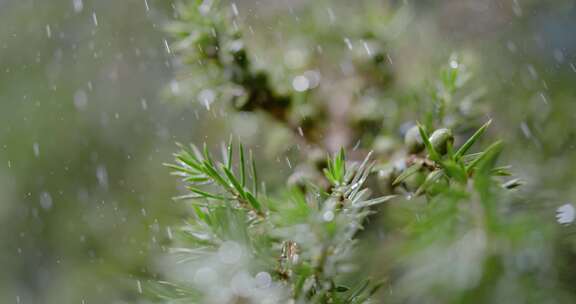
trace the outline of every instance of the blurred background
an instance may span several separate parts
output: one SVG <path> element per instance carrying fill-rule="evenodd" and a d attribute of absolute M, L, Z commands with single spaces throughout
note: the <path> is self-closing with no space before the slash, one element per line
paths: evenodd
<path fill-rule="evenodd" d="M 283 155 L 290 150 L 281 141 L 286 132 L 269 120 L 254 115 L 222 113 L 224 106 L 208 107 L 194 98 L 174 99 L 181 87 L 174 80 L 174 55 L 164 27 L 174 15 L 172 0 L 0 0 L 0 269 L 0 303 L 137 303 L 140 291 L 136 280 L 154 277 L 153 261 L 170 239 L 170 226 L 182 222 L 184 211 L 170 198 L 178 193 L 177 182 L 161 164 L 170 161 L 176 142 L 206 142 L 215 147 L 235 133 L 259 151 L 261 170 L 271 184 L 280 183 L 292 172 Z M 576 4 L 572 1 L 496 0 L 388 1 L 361 1 L 365 3 L 388 2 L 403 13 L 387 43 L 387 58 L 394 74 L 394 91 L 411 91 L 423 86 L 455 52 L 464 54 L 474 74 L 474 87 L 483 94 L 481 106 L 495 122 L 492 136 L 506 139 L 505 158 L 524 181 L 541 217 L 553 225 L 555 208 L 576 199 L 576 144 L 576 34 Z M 321 40 L 323 28 L 316 24 L 364 22 L 352 3 L 345 1 L 325 1 L 237 0 L 239 14 L 251 34 L 247 37 L 256 54 L 284 53 L 309 35 Z M 566 255 L 573 255 L 570 230 L 565 235 Z M 324 13 L 317 23 L 308 7 Z M 347 48 L 346 37 L 342 37 L 341 49 L 326 52 L 341 52 Z M 264 131 L 276 134 L 277 141 L 261 136 Z M 302 22 L 307 24 L 309 32 L 302 32 Z M 401 109 L 404 105 L 400 100 L 393 105 Z"/>

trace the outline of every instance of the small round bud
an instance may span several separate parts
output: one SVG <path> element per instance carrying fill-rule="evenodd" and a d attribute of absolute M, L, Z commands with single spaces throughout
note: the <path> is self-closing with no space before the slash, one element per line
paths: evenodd
<path fill-rule="evenodd" d="M 378 171 L 377 179 L 381 189 L 386 192 L 391 192 L 392 188 L 392 184 L 395 179 L 398 175 L 398 174 L 397 170 L 393 167 L 388 167 Z"/>
<path fill-rule="evenodd" d="M 426 194 L 433 196 L 443 192 L 449 186 L 449 182 L 446 176 L 437 177 L 434 176 L 434 172 L 431 172 L 427 177 L 424 183 L 428 184 L 428 185 L 426 189 Z"/>
<path fill-rule="evenodd" d="M 412 126 L 406 133 L 404 139 L 404 141 L 409 153 L 414 154 L 419 152 L 423 150 L 424 148 L 424 144 L 417 126 Z"/>
<path fill-rule="evenodd" d="M 411 192 L 416 192 L 424 182 L 425 181 L 427 176 L 425 172 L 422 170 L 419 171 L 406 178 L 407 179 L 403 182 L 407 190 Z"/>
<path fill-rule="evenodd" d="M 450 145 L 454 143 L 454 138 L 453 134 L 451 130 L 446 128 L 442 128 L 435 131 L 433 133 L 430 137 L 430 141 L 433 147 L 436 151 L 442 155 L 446 154 L 448 150 L 448 146 L 450 143 Z"/>
<path fill-rule="evenodd" d="M 375 138 L 373 144 L 374 151 L 379 155 L 392 155 L 396 147 L 396 142 L 390 137 L 381 135 Z"/>

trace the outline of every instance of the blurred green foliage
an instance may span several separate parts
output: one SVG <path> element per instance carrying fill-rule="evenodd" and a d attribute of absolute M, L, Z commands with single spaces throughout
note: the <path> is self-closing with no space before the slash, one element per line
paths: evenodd
<path fill-rule="evenodd" d="M 531 290 L 516 303 L 571 302 L 569 292 L 576 281 L 572 268 L 576 243 L 572 226 L 559 226 L 553 217 L 557 206 L 574 201 L 575 153 L 573 124 L 576 41 L 571 30 L 575 25 L 576 8 L 571 1 L 458 1 L 359 1 L 353 5 L 345 1 L 237 1 L 238 19 L 254 70 L 265 70 L 278 97 L 293 93 L 296 76 L 316 77 L 320 70 L 321 87 L 292 95 L 299 109 L 282 116 L 293 125 L 289 129 L 260 114 L 232 112 L 224 99 L 201 89 L 215 89 L 196 79 L 206 79 L 197 69 L 183 70 L 183 62 L 173 54 L 180 49 L 163 29 L 175 19 L 174 1 L 0 0 L 0 214 L 2 249 L 0 253 L 0 303 L 139 303 L 141 284 L 157 278 L 156 258 L 169 243 L 170 228 L 182 222 L 189 215 L 184 205 L 169 200 L 180 191 L 162 163 L 170 161 L 176 142 L 205 142 L 213 151 L 232 134 L 256 152 L 260 177 L 273 190 L 283 187 L 295 164 L 316 165 L 313 151 L 302 157 L 293 138 L 301 125 L 305 136 L 333 151 L 342 146 L 376 149 L 379 160 L 385 160 L 401 146 L 404 123 L 419 120 L 431 131 L 440 126 L 453 128 L 458 146 L 490 117 L 494 122 L 483 138 L 504 140 L 503 161 L 526 183 L 506 201 L 498 232 L 486 237 L 474 230 L 462 232 L 461 241 L 450 246 L 443 242 L 450 225 L 439 227 L 432 246 L 423 251 L 403 247 L 404 259 L 396 260 L 398 249 L 390 247 L 413 232 L 429 229 L 424 221 L 405 231 L 397 231 L 427 208 L 419 199 L 399 201 L 384 207 L 379 217 L 371 218 L 361 259 L 382 266 L 364 270 L 373 278 L 410 269 L 422 269 L 392 280 L 399 284 L 381 291 L 413 302 L 446 303 L 458 292 L 460 302 L 510 302 L 519 290 Z M 346 116 L 326 110 L 328 105 L 341 102 L 338 96 L 355 100 Z M 505 285 L 526 271 L 545 274 L 522 281 L 522 286 Z M 457 192 L 445 196 L 446 207 L 460 203 L 464 194 Z M 350 131 L 340 129 L 329 120 L 352 122 Z M 465 267 L 477 264 L 481 256 L 487 273 Z M 463 222 L 476 216 L 473 209 L 462 213 Z M 454 62 L 462 79 L 450 74 Z M 432 211 L 449 213 L 458 211 L 449 207 Z M 439 108 L 444 116 L 425 116 Z M 434 299 L 420 291 L 435 289 Z M 165 103 L 173 96 L 187 102 Z M 335 134 L 353 133 L 344 140 Z M 197 93 L 190 84 L 202 84 Z M 498 294 L 497 298 L 482 298 L 487 294 Z M 527 267 L 518 270 L 509 264 Z M 359 159 L 353 150 L 349 157 Z"/>

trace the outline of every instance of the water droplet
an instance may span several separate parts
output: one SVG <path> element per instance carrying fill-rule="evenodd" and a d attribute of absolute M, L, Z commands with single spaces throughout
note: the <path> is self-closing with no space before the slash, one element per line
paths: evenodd
<path fill-rule="evenodd" d="M 217 273 L 210 267 L 203 267 L 199 269 L 198 269 L 195 274 L 193 279 L 195 284 L 203 286 L 207 286 L 212 284 L 213 283 L 217 280 Z"/>
<path fill-rule="evenodd" d="M 214 91 L 209 89 L 204 89 L 199 92 L 198 97 L 198 99 L 203 105 L 209 112 L 211 104 L 214 102 L 216 97 Z"/>
<path fill-rule="evenodd" d="M 545 92 L 539 92 L 539 94 L 542 100 L 545 104 L 548 104 L 549 103 L 547 98 L 545 94 L 543 93 Z"/>
<path fill-rule="evenodd" d="M 517 50 L 517 48 L 514 42 L 510 41 L 507 42 L 507 47 L 510 52 L 515 53 Z"/>
<path fill-rule="evenodd" d="M 76 91 L 73 98 L 74 104 L 77 110 L 83 110 L 87 107 L 88 101 L 88 97 L 85 91 L 80 89 Z"/>
<path fill-rule="evenodd" d="M 564 53 L 559 49 L 555 49 L 553 52 L 554 57 L 557 62 L 562 63 L 564 62 L 565 58 Z"/>
<path fill-rule="evenodd" d="M 141 282 L 140 280 L 137 280 L 137 289 L 139 294 L 142 294 L 143 292 Z"/>
<path fill-rule="evenodd" d="M 236 3 L 232 2 L 231 5 L 233 14 L 235 15 L 233 16 L 237 16 L 239 15 L 239 11 L 237 6 Z"/>
<path fill-rule="evenodd" d="M 521 130 L 526 138 L 530 138 L 532 137 L 532 133 L 530 129 L 526 123 L 524 122 L 523 121 L 520 125 Z"/>
<path fill-rule="evenodd" d="M 144 111 L 146 111 L 148 108 L 147 100 L 143 98 L 141 100 L 141 106 Z"/>
<path fill-rule="evenodd" d="M 308 79 L 310 88 L 314 88 L 318 86 L 320 83 L 321 78 L 321 74 L 318 71 L 314 70 L 309 70 L 303 73 L 303 75 Z"/>
<path fill-rule="evenodd" d="M 46 27 L 46 33 L 48 38 L 51 38 L 52 37 L 52 33 L 51 28 L 49 24 L 47 24 Z"/>
<path fill-rule="evenodd" d="M 108 173 L 106 167 L 102 165 L 99 165 L 96 170 L 96 175 L 98 183 L 102 188 L 107 189 L 108 187 Z"/>
<path fill-rule="evenodd" d="M 387 53 L 386 56 L 388 61 L 392 66 L 393 62 L 392 59 L 390 55 L 390 54 Z"/>
<path fill-rule="evenodd" d="M 344 38 L 344 41 L 348 49 L 352 50 L 353 46 L 349 38 Z"/>
<path fill-rule="evenodd" d="M 296 69 L 302 68 L 305 65 L 306 61 L 306 54 L 302 51 L 298 49 L 290 49 L 285 55 L 284 60 L 286 64 L 289 68 Z"/>
<path fill-rule="evenodd" d="M 98 26 L 98 20 L 97 16 L 95 12 L 93 12 L 92 15 L 92 19 L 94 26 Z"/>
<path fill-rule="evenodd" d="M 257 287 L 260 288 L 264 289 L 270 287 L 271 283 L 272 283 L 272 279 L 271 275 L 267 272 L 259 272 L 255 277 L 255 282 Z"/>
<path fill-rule="evenodd" d="M 363 44 L 364 48 L 366 51 L 368 55 L 368 56 L 372 56 L 372 51 L 367 42 L 364 41 Z"/>
<path fill-rule="evenodd" d="M 328 211 L 323 214 L 323 220 L 327 222 L 332 221 L 334 219 L 335 215 L 333 211 Z"/>
<path fill-rule="evenodd" d="M 39 145 L 38 143 L 34 143 L 33 146 L 33 151 L 35 156 L 38 157 L 39 157 L 40 152 Z"/>
<path fill-rule="evenodd" d="M 173 236 L 172 231 L 170 227 L 166 227 L 166 231 L 167 233 L 168 239 L 172 240 L 173 238 Z"/>
<path fill-rule="evenodd" d="M 576 218 L 576 210 L 573 205 L 568 203 L 561 206 L 557 208 L 556 213 L 556 218 L 558 223 L 560 224 L 564 224 L 564 225 L 572 223 Z"/>
<path fill-rule="evenodd" d="M 532 65 L 528 65 L 528 67 L 527 67 L 529 72 L 533 79 L 538 79 L 538 74 L 534 66 Z"/>
<path fill-rule="evenodd" d="M 163 40 L 166 51 L 169 54 L 171 54 L 171 51 L 168 41 L 165 39 Z"/>
<path fill-rule="evenodd" d="M 310 85 L 308 80 L 305 76 L 301 75 L 294 77 L 292 84 L 293 88 L 298 92 L 302 92 L 308 90 Z"/>
<path fill-rule="evenodd" d="M 47 192 L 42 192 L 40 195 L 40 204 L 43 209 L 47 210 L 51 208 L 53 204 L 52 196 Z"/>
<path fill-rule="evenodd" d="M 361 139 L 359 139 L 354 146 L 352 150 L 354 151 L 358 150 L 359 146 L 360 148 L 361 143 Z"/>
<path fill-rule="evenodd" d="M 144 4 L 145 4 L 146 11 L 150 11 L 150 8 L 147 0 L 144 0 Z"/>
<path fill-rule="evenodd" d="M 459 67 L 459 63 L 455 60 L 451 60 L 450 63 L 450 67 L 453 69 L 457 69 Z"/>
<path fill-rule="evenodd" d="M 253 291 L 254 282 L 251 276 L 245 271 L 241 271 L 234 275 L 230 283 L 231 288 L 235 294 L 246 297 L 250 296 Z"/>
<path fill-rule="evenodd" d="M 72 2 L 74 11 L 77 13 L 78 13 L 82 11 L 84 6 L 83 4 L 83 0 L 73 0 Z"/>
<path fill-rule="evenodd" d="M 175 95 L 179 95 L 180 91 L 180 87 L 178 82 L 175 80 L 174 80 L 170 82 L 170 88 L 171 92 Z"/>
<path fill-rule="evenodd" d="M 327 12 L 329 17 L 330 23 L 334 23 L 336 18 L 336 17 L 333 10 L 329 7 L 328 9 L 327 7 Z"/>
<path fill-rule="evenodd" d="M 514 2 L 512 8 L 514 13 L 517 17 L 521 17 L 522 15 L 522 9 L 519 4 L 517 0 L 512 1 Z"/>
<path fill-rule="evenodd" d="M 218 251 L 218 255 L 220 259 L 223 263 L 230 264 L 234 264 L 238 262 L 239 262 L 242 256 L 242 250 L 241 246 L 237 243 L 232 241 L 225 241 L 221 246 Z"/>
<path fill-rule="evenodd" d="M 302 128 L 299 126 L 298 126 L 297 130 L 300 136 L 303 137 L 304 137 L 304 133 Z"/>

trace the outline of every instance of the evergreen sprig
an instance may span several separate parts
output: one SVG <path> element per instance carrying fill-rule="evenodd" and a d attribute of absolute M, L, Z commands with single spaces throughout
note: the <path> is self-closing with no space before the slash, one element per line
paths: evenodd
<path fill-rule="evenodd" d="M 255 170 L 255 166 L 251 166 L 252 170 L 252 182 L 253 186 L 251 190 L 246 187 L 246 164 L 244 147 L 241 143 L 238 147 L 239 158 L 238 175 L 234 171 L 233 164 L 234 160 L 233 145 L 228 145 L 226 149 L 227 153 L 227 157 L 224 162 L 216 162 L 209 153 L 205 144 L 202 154 L 194 144 L 188 150 L 181 145 L 181 151 L 175 155 L 177 162 L 176 164 L 164 164 L 168 167 L 174 170 L 175 175 L 181 176 L 187 188 L 192 193 L 181 196 L 175 198 L 179 200 L 200 199 L 204 201 L 214 201 L 218 202 L 227 201 L 236 201 L 240 207 L 244 208 L 259 216 L 264 216 L 263 204 L 256 198 L 258 197 L 257 174 Z M 213 186 L 214 190 L 204 190 L 207 186 Z M 252 157 L 251 163 L 255 163 Z"/>
<path fill-rule="evenodd" d="M 194 146 L 183 148 L 175 155 L 176 164 L 168 165 L 183 181 L 188 192 L 176 199 L 189 202 L 192 208 L 191 217 L 178 230 L 170 258 L 179 263 L 178 271 L 166 271 L 167 279 L 151 286 L 160 301 L 172 303 L 379 303 L 384 299 L 394 302 L 434 303 L 503 302 L 502 289 L 515 295 L 522 302 L 541 297 L 536 289 L 520 286 L 537 286 L 542 277 L 553 280 L 549 265 L 541 258 L 524 265 L 523 251 L 537 252 L 536 257 L 543 257 L 550 253 L 532 236 L 544 234 L 543 228 L 537 226 L 526 213 L 516 211 L 513 190 L 521 184 L 518 178 L 503 182 L 502 177 L 510 176 L 510 168 L 496 163 L 504 145 L 498 140 L 482 150 L 478 148 L 480 140 L 486 133 L 491 120 L 478 128 L 475 114 L 460 112 L 460 99 L 472 100 L 475 94 L 460 96 L 471 76 L 460 59 L 454 56 L 442 70 L 431 94 L 432 108 L 421 115 L 424 121 L 406 132 L 404 145 L 394 145 L 386 152 L 367 153 L 377 142 L 369 137 L 348 153 L 343 148 L 327 159 L 312 157 L 314 174 L 296 187 L 279 185 L 272 193 L 260 190 L 253 153 L 247 160 L 243 146 L 224 145 L 222 161 L 216 161 L 205 145 L 202 152 Z M 266 72 L 255 71 L 243 43 L 234 16 L 211 1 L 190 1 L 178 10 L 180 14 L 174 28 L 181 59 L 193 58 L 191 65 L 198 65 L 208 72 L 200 81 L 190 81 L 192 86 L 217 88 L 223 96 L 229 87 L 242 88 L 245 99 L 233 105 L 240 111 L 264 110 L 293 130 L 298 126 L 289 117 L 287 110 L 299 110 L 305 102 L 293 103 L 293 97 L 305 98 L 306 94 L 277 94 Z M 360 254 L 361 243 L 372 241 L 370 234 L 385 228 L 372 226 L 363 234 L 364 225 L 375 225 L 371 218 L 383 219 L 389 238 L 377 238 L 378 247 L 391 248 L 375 261 Z M 356 134 L 386 132 L 374 111 L 369 112 L 370 124 L 363 120 L 350 122 Z M 358 84 L 359 93 L 384 91 L 381 72 L 362 74 L 362 79 L 381 79 Z M 383 261 L 388 265 L 384 274 L 372 272 L 374 264 Z M 362 162 L 347 160 L 346 154 L 362 155 L 366 156 Z M 372 63 L 379 70 L 384 67 L 381 53 Z M 360 102 L 351 106 L 353 114 L 356 108 L 374 110 Z M 376 293 L 384 284 L 394 293 Z M 360 68 L 366 63 L 353 62 Z M 335 123 L 343 123 L 341 116 Z"/>
<path fill-rule="evenodd" d="M 279 301 L 295 300 L 299 303 L 363 303 L 382 285 L 376 281 L 364 280 L 356 286 L 346 287 L 341 282 L 344 273 L 339 269 L 345 265 L 355 264 L 352 257 L 356 248 L 356 236 L 374 206 L 390 200 L 393 196 L 388 196 L 370 199 L 370 191 L 363 186 L 373 167 L 369 154 L 362 163 L 346 165 L 345 154 L 343 150 L 329 160 L 332 165 L 326 172 L 332 182 L 332 187 L 328 192 L 318 191 L 305 194 L 297 188 L 290 190 L 285 200 L 273 199 L 258 199 L 258 193 L 247 188 L 243 177 L 245 168 L 243 146 L 239 146 L 237 169 L 240 176 L 234 172 L 232 144 L 225 148 L 227 157 L 223 162 L 216 162 L 205 146 L 203 154 L 194 146 L 188 149 L 181 147 L 181 151 L 175 155 L 176 165 L 166 165 L 179 175 L 191 193 L 176 198 L 192 202 L 194 218 L 178 230 L 183 245 L 171 250 L 181 264 L 192 264 L 198 274 L 198 263 L 210 268 L 206 271 L 217 273 L 218 269 L 225 274 L 214 287 L 221 291 L 227 288 L 234 289 L 235 275 L 250 274 L 246 279 L 258 285 L 258 274 L 270 277 L 270 283 L 261 290 L 231 293 L 230 297 L 257 297 L 254 301 L 269 297 Z M 213 293 L 202 289 L 202 282 L 195 284 L 180 282 L 174 286 L 187 286 L 187 292 L 172 293 L 172 300 L 180 300 L 179 295 L 189 300 L 190 295 L 198 296 L 203 303 L 213 303 Z M 235 260 L 232 268 L 223 268 L 229 261 L 225 256 L 237 254 L 246 258 Z M 160 283 L 154 288 L 166 287 L 166 283 Z M 254 180 L 255 172 L 249 177 Z M 164 291 L 162 298 L 167 298 Z"/>

